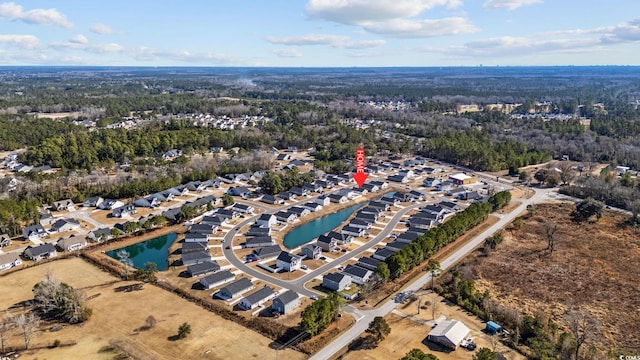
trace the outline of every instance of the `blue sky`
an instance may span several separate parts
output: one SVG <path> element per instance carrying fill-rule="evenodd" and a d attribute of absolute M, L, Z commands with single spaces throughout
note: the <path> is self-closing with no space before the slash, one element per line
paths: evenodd
<path fill-rule="evenodd" d="M 434 0 L 207 0 L 195 1 L 141 0 L 79 1 L 73 0 L 4 2 L 0 1 L 0 65 L 94 65 L 165 66 L 434 66 L 555 65 L 640 65 L 640 1 L 620 0 Z"/>

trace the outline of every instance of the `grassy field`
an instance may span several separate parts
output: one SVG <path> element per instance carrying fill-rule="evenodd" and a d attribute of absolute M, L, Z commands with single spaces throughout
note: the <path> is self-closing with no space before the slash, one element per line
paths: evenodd
<path fill-rule="evenodd" d="M 59 279 L 83 290 L 89 298 L 88 304 L 93 310 L 93 316 L 85 323 L 78 325 L 65 325 L 60 331 L 50 332 L 52 324 L 43 324 L 34 336 L 33 345 L 36 349 L 23 353 L 21 359 L 112 359 L 116 353 L 110 349 L 118 349 L 137 359 L 241 359 L 275 357 L 275 351 L 269 347 L 269 339 L 236 323 L 223 319 L 179 297 L 151 285 L 144 285 L 141 291 L 120 291 L 123 286 L 135 283 L 130 281 L 125 282 L 99 270 L 79 258 L 73 258 L 19 271 L 0 278 L 0 309 L 7 309 L 18 303 L 32 298 L 31 289 L 35 283 L 41 280 L 47 271 L 51 271 Z M 188 322 L 192 329 L 191 335 L 182 340 L 171 340 L 181 322 Z M 304 359 L 303 354 L 290 350 L 283 350 L 277 355 L 287 359 Z M 14 332 L 8 341 L 10 346 L 23 348 L 22 338 L 18 332 Z M 152 329 L 141 330 L 150 314 L 158 321 Z M 75 342 L 77 344 L 51 349 L 46 347 L 57 339 L 66 344 Z"/>
<path fill-rule="evenodd" d="M 538 308 L 565 327 L 564 315 L 569 303 L 582 312 L 588 312 L 601 322 L 596 337 L 604 349 L 640 349 L 640 284 L 637 279 L 640 274 L 640 232 L 623 224 L 628 216 L 608 211 L 597 223 L 574 222 L 570 215 L 575 208 L 574 203 L 556 203 L 552 204 L 537 205 L 535 215 L 524 217 L 522 228 L 505 231 L 505 239 L 489 257 L 480 257 L 474 268 L 478 279 L 476 283 L 481 291 L 488 290 L 500 303 L 516 308 L 525 313 L 534 314 Z M 547 246 L 545 223 L 557 223 L 555 251 L 551 254 L 545 250 Z"/>

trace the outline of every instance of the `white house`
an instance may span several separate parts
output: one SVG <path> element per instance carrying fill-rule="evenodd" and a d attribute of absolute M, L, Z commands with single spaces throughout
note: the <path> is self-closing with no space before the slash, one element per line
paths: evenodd
<path fill-rule="evenodd" d="M 16 266 L 18 266 L 22 264 L 22 260 L 18 254 L 13 252 L 11 253 L 4 253 L 0 254 L 0 270 L 7 270 Z"/>
<path fill-rule="evenodd" d="M 277 224 L 277 217 L 272 214 L 262 214 L 255 223 L 260 227 L 271 227 Z"/>
<path fill-rule="evenodd" d="M 465 339 L 470 332 L 469 328 L 465 326 L 462 322 L 455 320 L 449 321 L 440 321 L 430 332 L 427 337 L 428 340 L 435 342 L 452 350 L 455 350 L 458 345 Z"/>
<path fill-rule="evenodd" d="M 351 285 L 352 281 L 351 277 L 347 275 L 340 273 L 334 272 L 323 275 L 323 279 L 322 286 L 331 290 L 335 291 L 339 291 L 343 290 Z"/>
<path fill-rule="evenodd" d="M 66 252 L 75 251 L 80 249 L 86 246 L 87 242 L 85 238 L 80 236 L 73 236 L 64 238 L 57 241 L 56 246 L 59 249 Z"/>
<path fill-rule="evenodd" d="M 257 291 L 243 298 L 238 305 L 241 308 L 248 310 L 255 308 L 261 305 L 265 302 L 275 297 L 276 295 L 275 291 L 271 288 L 265 285 L 266 286 Z"/>
<path fill-rule="evenodd" d="M 276 264 L 278 268 L 282 268 L 286 271 L 290 272 L 294 271 L 300 267 L 301 263 L 301 259 L 299 256 L 283 251 L 278 255 Z"/>
<path fill-rule="evenodd" d="M 355 265 L 347 265 L 345 269 L 344 268 L 343 273 L 351 277 L 353 283 L 359 284 L 361 285 L 369 280 L 373 273 L 372 271 Z"/>
<path fill-rule="evenodd" d="M 322 206 L 326 206 L 330 205 L 331 201 L 331 199 L 327 196 L 320 196 L 315 199 L 315 201 L 316 203 Z"/>

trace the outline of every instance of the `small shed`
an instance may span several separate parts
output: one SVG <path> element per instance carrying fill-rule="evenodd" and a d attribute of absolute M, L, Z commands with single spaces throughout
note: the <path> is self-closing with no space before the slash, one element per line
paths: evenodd
<path fill-rule="evenodd" d="M 485 331 L 490 334 L 495 334 L 503 329 L 502 328 L 499 324 L 498 324 L 492 321 L 488 321 L 486 324 Z"/>

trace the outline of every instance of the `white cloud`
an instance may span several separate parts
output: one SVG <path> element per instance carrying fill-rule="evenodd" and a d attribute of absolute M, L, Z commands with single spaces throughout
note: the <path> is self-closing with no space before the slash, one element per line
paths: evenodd
<path fill-rule="evenodd" d="M 330 21 L 342 24 L 358 26 L 366 32 L 394 37 L 413 38 L 419 38 L 473 33 L 479 30 L 466 19 L 461 17 L 451 17 L 439 19 L 429 19 L 418 17 L 423 13 L 436 7 L 456 8 L 462 5 L 462 0 L 309 0 L 305 9 L 310 18 Z"/>
<path fill-rule="evenodd" d="M 5 35 L 0 35 L 0 44 L 5 44 L 14 46 L 25 49 L 33 49 L 39 47 L 39 41 L 37 37 L 32 35 L 22 35 L 9 34 Z"/>
<path fill-rule="evenodd" d="M 90 31 L 91 31 L 97 34 L 103 35 L 112 34 L 116 33 L 113 28 L 105 24 L 99 23 L 95 23 L 90 27 Z"/>
<path fill-rule="evenodd" d="M 289 37 L 275 37 L 273 36 L 267 37 L 267 41 L 273 44 L 288 45 L 296 46 L 317 45 L 329 45 L 333 44 L 337 42 L 349 40 L 347 36 L 337 35 L 309 34 L 310 35 L 305 35 Z"/>
<path fill-rule="evenodd" d="M 364 40 L 360 41 L 350 41 L 335 43 L 331 45 L 336 48 L 349 49 L 363 49 L 376 47 L 381 46 L 386 44 L 386 40 Z"/>
<path fill-rule="evenodd" d="M 86 44 L 89 42 L 86 36 L 82 35 L 83 34 L 78 34 L 69 40 L 70 43 L 81 44 Z"/>
<path fill-rule="evenodd" d="M 299 50 L 291 48 L 287 49 L 279 49 L 274 51 L 274 54 L 278 56 L 278 57 L 287 58 L 294 58 L 301 57 L 304 55 Z"/>
<path fill-rule="evenodd" d="M 54 25 L 69 29 L 73 28 L 73 24 L 67 20 L 66 16 L 58 12 L 55 8 L 47 9 L 34 9 L 26 11 L 19 5 L 12 2 L 9 2 L 0 4 L 0 18 L 3 18 L 16 21 L 20 21 L 31 24 L 46 25 Z"/>
<path fill-rule="evenodd" d="M 514 10 L 520 7 L 525 6 L 541 3 L 544 1 L 542 0 L 489 0 L 484 3 L 483 8 L 488 9 L 498 9 L 505 8 L 509 10 Z"/>
<path fill-rule="evenodd" d="M 468 34 L 476 32 L 480 30 L 470 23 L 465 18 L 457 17 L 449 17 L 451 18 L 433 19 L 421 19 L 417 20 L 409 19 L 395 19 L 383 22 L 368 22 L 362 24 L 363 28 L 372 33 L 396 37 L 415 38 L 433 37 L 451 35 Z"/>
<path fill-rule="evenodd" d="M 202 63 L 218 65 L 238 65 L 238 61 L 230 56 L 221 54 L 207 53 L 194 53 L 184 50 L 175 50 L 157 49 L 144 46 L 140 46 L 125 50 L 135 59 L 139 61 L 146 61 L 163 59 L 167 59 L 184 62 L 195 63 Z"/>
<path fill-rule="evenodd" d="M 452 8 L 458 7 L 462 5 L 462 0 L 310 0 L 307 4 L 305 8 L 308 15 L 313 18 L 326 20 L 351 25 L 358 25 L 364 21 L 381 21 L 399 18 L 410 17 L 414 17 L 425 11 L 438 6 L 446 6 Z"/>

